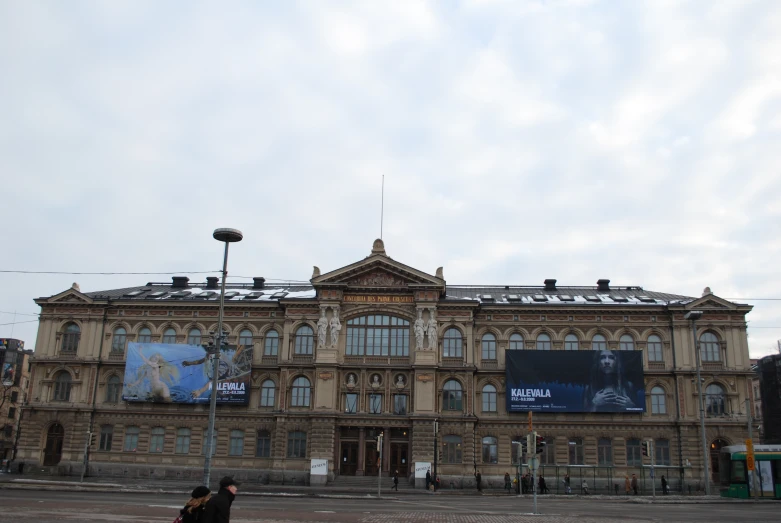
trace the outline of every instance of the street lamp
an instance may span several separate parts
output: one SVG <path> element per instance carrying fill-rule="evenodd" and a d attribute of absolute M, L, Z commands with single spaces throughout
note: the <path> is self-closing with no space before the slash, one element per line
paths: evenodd
<path fill-rule="evenodd" d="M 212 378 L 208 428 L 205 448 L 206 452 L 204 466 L 203 485 L 208 486 L 210 481 L 211 461 L 214 429 L 216 413 L 216 407 L 219 365 L 219 358 L 225 339 L 222 328 L 224 309 L 225 284 L 227 276 L 227 268 L 229 244 L 240 241 L 244 238 L 240 230 L 228 228 L 214 229 L 213 235 L 214 239 L 225 243 L 219 308 L 217 332 L 215 336 L 215 341 L 209 355 L 212 360 Z"/>
<path fill-rule="evenodd" d="M 705 419 L 704 398 L 702 392 L 702 386 L 700 374 L 700 369 L 701 365 L 696 332 L 696 321 L 702 317 L 703 311 L 695 311 L 693 310 L 686 313 L 684 318 L 691 321 L 691 327 L 696 358 L 696 375 L 700 414 L 700 422 L 701 440 L 703 452 L 704 473 L 705 477 L 705 491 L 706 495 L 710 495 L 710 480 L 708 448 L 705 429 Z"/>

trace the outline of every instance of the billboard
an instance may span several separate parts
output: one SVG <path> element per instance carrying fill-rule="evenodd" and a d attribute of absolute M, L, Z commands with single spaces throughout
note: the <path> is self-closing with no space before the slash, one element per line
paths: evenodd
<path fill-rule="evenodd" d="M 15 381 L 15 375 L 16 371 L 15 364 L 11 363 L 4 363 L 2 367 L 2 384 L 5 386 L 13 386 Z"/>
<path fill-rule="evenodd" d="M 136 343 L 130 342 L 128 348 L 124 379 L 123 397 L 125 401 L 203 404 L 210 402 L 213 364 L 207 359 L 207 351 L 203 346 L 176 344 Z M 220 354 L 217 393 L 217 403 L 222 404 L 238 404 L 245 405 L 249 403 L 252 354 L 252 346 L 226 346 Z"/>
<path fill-rule="evenodd" d="M 506 352 L 506 406 L 508 412 L 612 412 L 641 413 L 645 411 L 645 400 L 642 351 L 536 351 L 512 350 Z"/>

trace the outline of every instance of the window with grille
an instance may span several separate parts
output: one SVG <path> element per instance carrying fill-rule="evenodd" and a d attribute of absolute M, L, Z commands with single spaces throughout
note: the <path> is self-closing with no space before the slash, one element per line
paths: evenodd
<path fill-rule="evenodd" d="M 353 356 L 381 356 L 404 357 L 409 355 L 410 332 L 410 324 L 408 320 L 388 315 L 369 315 L 350 319 L 347 323 L 346 354 Z"/>
<path fill-rule="evenodd" d="M 287 457 L 292 458 L 306 458 L 306 432 L 300 431 L 292 431 L 288 433 L 288 440 Z"/>
<path fill-rule="evenodd" d="M 264 348 L 264 356 L 278 356 L 279 334 L 274 330 L 270 330 L 265 333 Z"/>
<path fill-rule="evenodd" d="M 271 451 L 271 439 L 270 432 L 266 430 L 261 430 L 257 432 L 256 449 L 256 457 L 266 458 L 270 457 Z"/>
<path fill-rule="evenodd" d="M 260 405 L 263 407 L 275 407 L 275 383 L 271 380 L 265 380 L 261 386 L 261 400 Z"/>
<path fill-rule="evenodd" d="M 447 435 L 443 437 L 443 456 L 442 456 L 444 463 L 451 464 L 458 464 L 462 463 L 462 437 L 455 435 Z"/>
<path fill-rule="evenodd" d="M 462 347 L 463 341 L 461 332 L 455 328 L 450 328 L 444 333 L 443 344 L 443 358 L 463 358 L 463 351 Z"/>
<path fill-rule="evenodd" d="M 313 355 L 314 337 L 312 328 L 307 325 L 303 325 L 296 330 L 295 339 L 295 348 L 294 350 L 296 355 Z"/>
<path fill-rule="evenodd" d="M 483 412 L 497 412 L 497 390 L 492 384 L 488 384 L 483 387 L 482 392 L 482 408 Z"/>
<path fill-rule="evenodd" d="M 310 391 L 311 393 L 310 383 L 308 379 L 304 377 L 299 377 L 294 380 L 292 388 L 291 406 L 296 407 L 308 407 L 310 404 Z"/>
<path fill-rule="evenodd" d="M 178 428 L 177 431 L 175 446 L 175 454 L 189 454 L 190 449 L 191 435 L 191 429 L 187 428 Z"/>
<path fill-rule="evenodd" d="M 482 360 L 496 360 L 496 338 L 492 333 L 487 333 L 483 335 L 481 342 L 482 354 Z"/>
<path fill-rule="evenodd" d="M 448 411 L 462 411 L 462 388 L 460 383 L 455 380 L 448 380 L 443 387 L 443 410 Z"/>
<path fill-rule="evenodd" d="M 99 445 L 99 451 L 111 451 L 112 447 L 113 433 L 113 425 L 105 425 L 101 427 Z"/>
<path fill-rule="evenodd" d="M 662 342 L 660 337 L 656 335 L 651 335 L 648 339 L 647 344 L 648 362 L 659 362 L 663 361 Z"/>
<path fill-rule="evenodd" d="M 229 456 L 242 456 L 244 451 L 244 431 L 240 430 L 232 430 L 230 434 L 229 451 Z"/>

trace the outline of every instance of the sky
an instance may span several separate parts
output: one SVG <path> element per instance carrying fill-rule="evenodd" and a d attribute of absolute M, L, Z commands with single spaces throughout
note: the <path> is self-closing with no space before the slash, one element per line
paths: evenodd
<path fill-rule="evenodd" d="M 781 2 L 740 0 L 631 2 L 572 0 L 324 2 L 70 1 L 0 0 L 0 178 L 3 252 L 0 270 L 187 273 L 220 270 L 223 245 L 210 237 L 217 226 L 242 229 L 245 240 L 230 247 L 230 274 L 307 281 L 315 264 L 325 273 L 366 257 L 380 232 L 384 175 L 383 237 L 388 256 L 431 274 L 442 265 L 448 284 L 540 285 L 548 277 L 564 285 L 595 285 L 597 279 L 696 297 L 708 285 L 717 296 L 755 305 L 748 317 L 751 357 L 775 353 L 781 334 L 781 277 Z M 33 347 L 37 330 L 35 298 L 57 294 L 76 282 L 87 292 L 169 280 L 171 275 L 40 275 L 0 272 L 0 337 L 17 337 Z"/>

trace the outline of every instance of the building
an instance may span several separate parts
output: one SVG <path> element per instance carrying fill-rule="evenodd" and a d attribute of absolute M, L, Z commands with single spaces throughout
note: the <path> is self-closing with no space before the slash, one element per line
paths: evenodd
<path fill-rule="evenodd" d="M 768 444 L 781 444 L 781 354 L 765 356 L 757 363 L 757 373 L 759 377 L 759 388 L 762 399 L 761 403 L 762 413 L 762 442 Z"/>
<path fill-rule="evenodd" d="M 753 426 L 757 428 L 757 433 L 754 433 L 754 441 L 758 443 L 762 443 L 763 424 L 762 417 L 762 411 L 761 388 L 759 369 L 759 360 L 755 359 L 750 359 L 751 368 L 754 373 L 751 380 L 751 399 Z"/>
<path fill-rule="evenodd" d="M 14 460 L 20 423 L 22 408 L 24 404 L 29 377 L 29 364 L 28 359 L 32 352 L 24 349 L 24 341 L 8 338 L 0 338 L 0 460 Z"/>
<path fill-rule="evenodd" d="M 430 274 L 391 259 L 378 239 L 367 258 L 323 274 L 316 266 L 309 285 L 272 285 L 259 277 L 251 284 L 226 284 L 225 321 L 230 344 L 254 347 L 248 406 L 218 406 L 216 448 L 212 466 L 253 482 L 307 482 L 313 458 L 328 460 L 328 479 L 339 475 L 414 474 L 413 464 L 435 463 L 445 485 L 472 486 L 477 468 L 487 480 L 501 477 L 518 462 L 518 441 L 528 430 L 528 415 L 506 412 L 506 351 L 556 351 L 563 366 L 576 359 L 573 351 L 609 350 L 641 351 L 644 413 L 542 413 L 534 415 L 534 427 L 549 443 L 542 457 L 543 465 L 592 465 L 617 477 L 650 463 L 641 453 L 641 441 L 653 440 L 657 465 L 668 466 L 671 481 L 701 478 L 704 457 L 718 479 L 718 449 L 746 439 L 746 419 L 740 408 L 750 395 L 752 377 L 746 333 L 746 316 L 752 306 L 730 302 L 707 291 L 699 298 L 647 291 L 635 286 L 612 287 L 607 279 L 587 287 L 560 286 L 551 278 L 541 286 L 447 286 L 442 267 Z M 97 292 L 81 292 L 77 286 L 36 301 L 42 311 L 32 370 L 32 384 L 19 455 L 40 470 L 80 473 L 90 432 L 96 435 L 88 446 L 89 475 L 137 476 L 158 475 L 200 478 L 208 409 L 205 405 L 121 401 L 128 342 L 202 345 L 209 331 L 216 331 L 219 291 L 217 277 L 196 286 L 185 277 L 174 277 L 171 282 Z M 683 315 L 693 309 L 705 312 L 696 325 L 701 353 L 709 456 L 702 456 L 692 328 Z M 381 461 L 375 438 L 384 433 Z"/>

